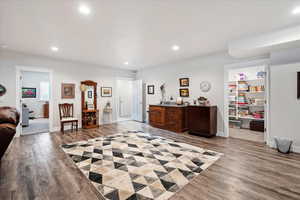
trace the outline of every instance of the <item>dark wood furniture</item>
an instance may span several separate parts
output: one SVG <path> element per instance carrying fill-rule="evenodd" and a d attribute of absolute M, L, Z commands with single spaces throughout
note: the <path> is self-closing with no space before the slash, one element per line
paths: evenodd
<path fill-rule="evenodd" d="M 43 107 L 43 112 L 44 118 L 49 118 L 49 103 L 48 102 L 44 104 Z"/>
<path fill-rule="evenodd" d="M 9 145 L 13 139 L 16 132 L 16 127 L 18 126 L 19 122 L 20 116 L 18 112 L 15 108 L 7 107 L 0 107 L 0 161 L 8 147 L 9 147 Z"/>
<path fill-rule="evenodd" d="M 91 128 L 95 128 L 99 126 L 98 124 L 99 119 L 98 117 L 99 113 L 97 109 L 97 83 L 93 81 L 88 80 L 86 81 L 82 81 L 81 84 L 82 92 L 81 96 L 82 100 L 82 127 L 86 129 Z"/>
<path fill-rule="evenodd" d="M 151 126 L 176 132 L 183 132 L 187 130 L 187 120 L 186 107 L 184 106 L 175 106 L 177 105 L 172 106 L 154 105 L 150 105 L 149 108 L 149 121 Z"/>
<path fill-rule="evenodd" d="M 261 132 L 262 132 L 266 131 L 264 129 L 264 121 L 260 120 L 251 120 L 249 126 L 250 124 L 250 130 Z"/>
<path fill-rule="evenodd" d="M 195 134 L 201 136 L 208 137 L 212 137 L 216 135 L 217 131 L 217 106 L 188 106 L 187 109 L 188 128 L 190 134 Z"/>
<path fill-rule="evenodd" d="M 217 131 L 217 106 L 187 106 L 165 105 L 149 105 L 149 122 L 151 126 L 180 133 L 189 130 L 189 133 L 207 137 L 211 137 L 216 135 Z"/>
<path fill-rule="evenodd" d="M 78 119 L 74 117 L 74 105 L 72 104 L 65 103 L 63 104 L 59 104 L 60 124 L 61 122 L 61 130 L 64 134 L 64 125 L 67 124 L 71 124 L 71 129 L 73 132 L 74 126 L 76 129 L 77 132 L 78 130 Z"/>

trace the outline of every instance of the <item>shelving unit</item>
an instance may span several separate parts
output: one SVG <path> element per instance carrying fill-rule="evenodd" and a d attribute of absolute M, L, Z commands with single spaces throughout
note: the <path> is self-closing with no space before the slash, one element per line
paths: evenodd
<path fill-rule="evenodd" d="M 250 129 L 249 125 L 251 121 L 257 121 L 264 122 L 265 102 L 265 82 L 264 78 L 256 78 L 258 79 L 243 80 L 229 81 L 228 84 L 229 92 L 228 90 L 229 112 L 229 121 L 230 127 L 235 128 L 243 128 Z"/>

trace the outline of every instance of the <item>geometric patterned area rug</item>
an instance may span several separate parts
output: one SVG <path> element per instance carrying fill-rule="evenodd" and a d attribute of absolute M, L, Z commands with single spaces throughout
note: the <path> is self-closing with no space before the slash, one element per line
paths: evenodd
<path fill-rule="evenodd" d="M 194 178 L 220 158 L 222 154 L 207 150 L 183 143 L 137 131 L 127 131 L 129 132 L 96 138 L 86 141 L 82 141 L 70 144 L 62 145 L 64 152 L 69 155 L 76 165 L 89 180 L 105 199 L 112 200 L 164 200 L 168 199 L 187 184 Z"/>

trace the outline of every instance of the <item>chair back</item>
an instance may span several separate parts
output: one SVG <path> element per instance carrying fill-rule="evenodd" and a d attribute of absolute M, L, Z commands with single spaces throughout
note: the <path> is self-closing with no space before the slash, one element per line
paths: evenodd
<path fill-rule="evenodd" d="M 65 104 L 59 104 L 59 109 L 60 119 L 65 118 L 74 117 L 74 108 L 73 104 L 63 103 Z"/>

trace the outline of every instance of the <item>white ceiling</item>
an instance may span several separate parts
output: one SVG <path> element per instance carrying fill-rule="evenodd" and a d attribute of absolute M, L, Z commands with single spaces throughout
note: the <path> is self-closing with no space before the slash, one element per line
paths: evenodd
<path fill-rule="evenodd" d="M 162 63 L 174 61 L 190 57 L 199 56 L 227 49 L 227 43 L 238 38 L 268 31 L 300 23 L 300 16 L 291 15 L 291 11 L 295 6 L 300 5 L 300 1 L 292 0 L 84 0 L 80 1 L 74 0 L 0 0 L 0 44 L 8 45 L 7 49 L 33 54 L 42 55 L 118 68 L 135 69 L 157 65 Z M 91 15 L 83 16 L 78 13 L 78 6 L 81 2 L 91 6 Z M 171 45 L 178 44 L 181 48 L 178 52 L 171 51 Z M 60 47 L 58 52 L 52 52 L 49 47 L 53 45 Z M 130 62 L 128 66 L 123 65 L 126 61 Z"/>

